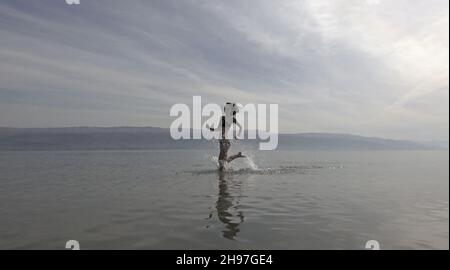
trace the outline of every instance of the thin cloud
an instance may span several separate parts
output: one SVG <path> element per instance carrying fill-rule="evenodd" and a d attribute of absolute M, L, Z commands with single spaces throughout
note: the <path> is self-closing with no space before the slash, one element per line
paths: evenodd
<path fill-rule="evenodd" d="M 171 105 L 178 102 L 191 103 L 193 95 L 201 95 L 204 102 L 279 103 L 281 132 L 304 132 L 313 131 L 354 133 L 365 135 L 412 139 L 434 139 L 443 140 L 448 138 L 448 118 L 441 113 L 448 110 L 448 70 L 448 0 L 425 1 L 293 1 L 113 1 L 109 0 L 85 1 L 78 5 L 69 6 L 62 1 L 18 1 L 0 2 L 0 126 L 134 125 L 143 126 L 169 126 L 171 121 L 168 112 Z"/>

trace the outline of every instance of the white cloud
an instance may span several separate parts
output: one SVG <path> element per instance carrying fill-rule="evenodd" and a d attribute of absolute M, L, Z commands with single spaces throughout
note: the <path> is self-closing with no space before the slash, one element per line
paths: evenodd
<path fill-rule="evenodd" d="M 75 9 L 43 0 L 39 4 L 22 1 L 0 3 L 0 81 L 0 101 L 1 107 L 0 125 L 25 126 L 33 122 L 37 126 L 63 126 L 68 124 L 93 125 L 169 125 L 168 109 L 173 103 L 190 102 L 193 95 L 202 95 L 204 101 L 221 103 L 231 99 L 240 103 L 280 103 L 280 128 L 282 132 L 326 131 L 411 139 L 448 139 L 448 117 L 442 114 L 448 110 L 449 37 L 448 0 L 419 1 L 358 1 L 331 0 L 299 1 L 194 1 L 172 2 L 104 1 L 86 2 Z M 60 117 L 49 117 L 50 112 L 59 112 Z M 106 115 L 114 115 L 114 120 L 108 120 Z M 24 112 L 20 117 L 7 112 L 19 113 Z M 34 108 L 34 114 L 24 114 Z M 78 106 L 81 114 L 75 113 Z"/>

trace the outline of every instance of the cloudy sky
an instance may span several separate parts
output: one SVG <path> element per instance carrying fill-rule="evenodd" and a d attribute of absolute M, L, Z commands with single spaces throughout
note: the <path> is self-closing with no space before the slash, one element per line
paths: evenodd
<path fill-rule="evenodd" d="M 169 108 L 175 103 L 192 103 L 192 95 L 201 95 L 204 102 L 222 103 L 229 100 L 241 103 L 279 103 L 280 132 L 333 132 L 418 140 L 449 140 L 449 0 L 356 0 L 302 1 L 298 0 L 210 1 L 81 0 L 81 5 L 67 5 L 64 0 L 0 0 L 0 126 L 21 127 L 94 126 L 155 126 L 168 127 L 173 119 L 169 117 Z"/>

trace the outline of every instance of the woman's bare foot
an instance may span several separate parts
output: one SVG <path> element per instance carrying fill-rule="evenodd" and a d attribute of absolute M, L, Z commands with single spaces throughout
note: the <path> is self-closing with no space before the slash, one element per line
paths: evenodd
<path fill-rule="evenodd" d="M 230 162 L 237 158 L 244 158 L 245 156 L 241 154 L 243 153 L 239 152 L 238 154 L 232 156 L 227 159 L 227 162 Z"/>

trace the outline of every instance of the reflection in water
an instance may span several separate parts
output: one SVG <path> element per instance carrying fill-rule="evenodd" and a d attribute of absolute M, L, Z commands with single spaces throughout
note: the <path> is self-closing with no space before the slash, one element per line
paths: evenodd
<path fill-rule="evenodd" d="M 238 211 L 233 216 L 233 210 L 236 210 L 239 203 L 239 199 L 240 195 L 234 196 L 230 193 L 229 184 L 233 184 L 231 177 L 225 177 L 227 176 L 226 172 L 219 172 L 219 190 L 218 199 L 216 203 L 216 207 L 218 218 L 225 226 L 225 230 L 222 231 L 224 237 L 231 240 L 235 239 L 239 230 L 239 226 L 244 220 L 244 216 L 242 211 Z M 233 191 L 231 188 L 231 192 Z"/>

